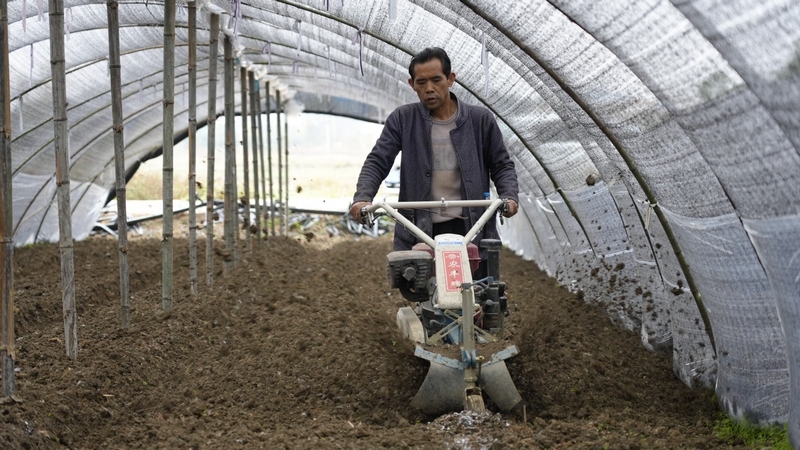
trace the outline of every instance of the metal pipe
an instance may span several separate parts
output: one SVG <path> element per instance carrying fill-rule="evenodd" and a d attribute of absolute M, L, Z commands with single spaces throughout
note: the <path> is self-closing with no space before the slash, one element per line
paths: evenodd
<path fill-rule="evenodd" d="M 473 316 L 475 311 L 474 304 L 474 295 L 471 283 L 464 283 L 460 285 L 462 296 L 462 312 L 461 316 L 462 328 L 462 346 L 463 350 L 469 357 L 473 356 L 473 352 L 476 350 L 475 341 Z M 464 370 L 465 374 L 466 390 L 473 389 L 477 386 L 477 373 L 475 368 L 472 364 L 467 364 Z"/>
<path fill-rule="evenodd" d="M 224 276 L 228 276 L 235 265 L 236 251 L 235 223 L 234 217 L 237 213 L 235 202 L 235 166 L 234 89 L 234 72 L 233 68 L 234 62 L 232 44 L 230 38 L 226 35 L 223 40 L 224 54 L 224 105 L 225 127 L 225 174 L 224 181 L 225 185 L 224 204 L 224 234 L 227 254 L 224 260 Z"/>
<path fill-rule="evenodd" d="M 15 346 L 13 284 L 13 227 L 11 151 L 10 75 L 9 65 L 8 0 L 0 0 L 0 242 L 0 318 L 0 377 L 2 377 L 2 396 L 9 397 L 15 393 Z"/>
<path fill-rule="evenodd" d="M 246 237 L 246 252 L 252 252 L 252 234 L 250 231 L 250 200 L 249 177 L 248 132 L 248 80 L 247 69 L 242 66 L 240 70 L 241 122 L 242 133 L 243 177 L 244 186 L 242 199 L 243 203 L 243 226 Z"/>
<path fill-rule="evenodd" d="M 494 200 L 454 200 L 406 202 L 385 202 L 377 201 L 365 207 L 365 211 L 369 213 L 373 212 L 379 209 L 384 209 L 387 213 L 404 226 L 413 234 L 418 238 L 433 248 L 435 248 L 435 240 L 426 234 L 408 219 L 398 212 L 397 209 L 433 209 L 455 207 L 488 207 L 479 219 L 467 233 L 464 238 L 465 243 L 469 242 L 503 203 L 503 199 L 496 199 Z"/>
<path fill-rule="evenodd" d="M 401 214 L 395 209 L 387 204 L 382 204 L 383 208 L 397 221 L 401 223 L 404 227 L 415 235 L 420 240 L 432 248 L 436 249 L 436 244 L 434 239 L 425 233 L 412 222 Z"/>
<path fill-rule="evenodd" d="M 209 69 L 207 115 L 207 170 L 206 199 L 207 199 L 205 220 L 206 224 L 206 284 L 209 286 L 213 285 L 214 271 L 213 253 L 214 227 L 214 182 L 215 160 L 215 133 L 217 90 L 217 70 L 219 23 L 219 15 L 211 13 L 210 20 L 209 49 Z"/>
<path fill-rule="evenodd" d="M 124 146 L 124 130 L 121 89 L 121 74 L 118 5 L 117 1 L 107 1 L 109 59 L 112 105 L 112 126 L 114 146 L 116 187 L 118 252 L 120 275 L 120 301 L 122 326 L 126 328 L 130 326 L 129 271 L 127 252 L 127 215 Z"/>
<path fill-rule="evenodd" d="M 480 244 L 480 247 L 487 250 L 487 258 L 486 263 L 487 271 L 486 275 L 492 277 L 494 282 L 500 282 L 500 252 L 502 248 L 502 241 L 498 239 L 483 239 Z"/>
<path fill-rule="evenodd" d="M 257 242 L 261 241 L 261 232 L 260 217 L 261 213 L 259 189 L 258 154 L 258 142 L 259 128 L 257 127 L 258 101 L 258 83 L 256 82 L 254 73 L 252 71 L 248 73 L 248 82 L 250 94 L 249 96 L 250 104 L 250 127 L 252 131 L 252 160 L 253 182 L 253 191 L 255 202 L 255 223 L 253 224 Z"/>
<path fill-rule="evenodd" d="M 62 297 L 66 354 L 74 360 L 77 356 L 77 316 L 75 302 L 74 269 L 74 251 L 71 220 L 69 162 L 70 157 L 68 145 L 68 125 L 66 91 L 64 26 L 64 9 L 63 0 L 49 0 L 50 49 L 51 53 L 51 70 L 53 106 L 54 141 L 56 160 L 56 176 L 59 222 L 59 244 L 61 261 Z"/>
<path fill-rule="evenodd" d="M 370 205 L 366 206 L 366 210 L 370 212 L 374 211 L 385 205 L 395 208 L 418 209 L 437 209 L 441 208 L 445 209 L 453 207 L 465 207 L 469 208 L 476 207 L 490 207 L 496 209 L 495 204 L 502 205 L 503 199 L 496 199 L 494 200 L 451 200 L 429 201 L 414 201 L 392 202 L 385 202 L 377 201 Z"/>
<path fill-rule="evenodd" d="M 472 241 L 477 234 L 489 220 L 490 220 L 497 210 L 503 203 L 503 199 L 494 199 L 491 204 L 484 212 L 481 216 L 467 233 L 464 237 L 464 242 L 467 243 Z"/>
<path fill-rule="evenodd" d="M 188 136 L 189 168 L 188 180 L 189 196 L 189 269 L 190 292 L 192 296 L 198 296 L 197 263 L 197 231 L 196 208 L 197 199 L 196 186 L 196 154 L 197 144 L 196 139 L 197 121 L 196 117 L 197 111 L 196 91 L 197 85 L 197 41 L 196 18 L 196 0 L 187 1 L 188 9 L 188 42 L 189 46 L 188 79 L 189 102 L 188 109 Z"/>
<path fill-rule="evenodd" d="M 162 307 L 166 312 L 172 309 L 174 285 L 173 268 L 174 258 L 173 217 L 173 144 L 174 117 L 175 31 L 175 15 L 176 9 L 174 1 L 164 1 L 164 8 L 163 97 L 163 122 L 162 145 L 163 150 L 162 161 L 162 193 L 163 209 L 162 232 Z"/>

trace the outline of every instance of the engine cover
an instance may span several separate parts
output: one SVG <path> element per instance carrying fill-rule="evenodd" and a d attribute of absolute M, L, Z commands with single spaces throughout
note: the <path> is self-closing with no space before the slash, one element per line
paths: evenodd
<path fill-rule="evenodd" d="M 421 302 L 427 300 L 429 296 L 428 287 L 428 281 L 432 274 L 433 264 L 433 257 L 426 251 L 406 250 L 404 251 L 393 251 L 387 255 L 387 273 L 389 280 L 390 287 L 399 289 L 404 298 L 413 302 Z"/>

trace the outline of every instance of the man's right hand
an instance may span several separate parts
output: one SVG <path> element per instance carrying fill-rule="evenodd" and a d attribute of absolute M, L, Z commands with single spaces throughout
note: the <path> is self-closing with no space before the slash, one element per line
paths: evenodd
<path fill-rule="evenodd" d="M 359 223 L 363 223 L 363 219 L 361 213 L 361 209 L 372 204 L 371 202 L 365 202 L 357 202 L 352 205 L 349 211 L 350 215 L 354 218 L 355 221 Z"/>

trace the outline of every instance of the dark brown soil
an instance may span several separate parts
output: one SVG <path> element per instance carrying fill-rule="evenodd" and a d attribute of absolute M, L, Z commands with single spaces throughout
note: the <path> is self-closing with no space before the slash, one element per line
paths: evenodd
<path fill-rule="evenodd" d="M 588 448 L 736 448 L 716 438 L 712 427 L 720 412 L 709 391 L 692 391 L 674 377 L 669 356 L 647 353 L 635 335 L 616 328 L 602 312 L 583 303 L 529 263 L 504 250 L 502 268 L 512 310 L 510 330 L 521 353 L 508 361 L 508 368 L 528 406 L 525 416 L 452 414 L 437 418 L 423 416 L 408 405 L 427 372 L 426 362 L 413 356 L 413 347 L 399 336 L 395 323 L 396 309 L 408 303 L 387 287 L 384 262 L 391 240 L 345 236 L 334 241 L 318 234 L 315 238 L 272 238 L 255 246 L 228 277 L 223 277 L 219 257 L 214 286 L 204 285 L 204 240 L 199 241 L 201 292 L 193 299 L 188 290 L 188 241 L 176 239 L 174 311 L 164 315 L 161 296 L 161 242 L 157 239 L 133 239 L 130 244 L 132 324 L 127 330 L 120 326 L 116 241 L 109 238 L 93 238 L 75 245 L 76 296 L 79 315 L 79 354 L 76 361 L 65 357 L 58 247 L 53 245 L 35 245 L 15 251 L 17 403 L 0 404 L 0 448 L 150 449 L 403 448 L 437 449 Z"/>

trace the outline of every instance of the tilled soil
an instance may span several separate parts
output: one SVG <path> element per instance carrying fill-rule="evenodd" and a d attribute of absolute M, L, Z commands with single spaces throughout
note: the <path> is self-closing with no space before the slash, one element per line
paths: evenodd
<path fill-rule="evenodd" d="M 710 391 L 691 390 L 674 377 L 669 356 L 647 353 L 637 336 L 615 327 L 601 310 L 585 304 L 527 262 L 504 249 L 501 265 L 512 311 L 509 330 L 521 353 L 508 361 L 508 369 L 528 406 L 524 414 L 454 414 L 428 418 L 408 406 L 426 374 L 427 362 L 413 356 L 413 346 L 400 337 L 395 322 L 396 310 L 409 303 L 388 288 L 384 263 L 391 239 L 344 236 L 334 240 L 318 235 L 270 238 L 255 245 L 225 278 L 218 250 L 213 287 L 205 285 L 204 239 L 198 241 L 200 284 L 198 297 L 190 296 L 188 274 L 189 243 L 184 239 L 175 240 L 175 287 L 173 312 L 162 311 L 160 240 L 134 238 L 129 245 L 131 296 L 131 327 L 121 328 L 118 288 L 119 278 L 116 240 L 92 238 L 75 244 L 75 280 L 79 320 L 79 353 L 76 361 L 65 357 L 58 246 L 47 244 L 15 250 L 17 402 L 0 403 L 0 448 L 150 449 L 407 448 L 429 449 L 574 448 L 738 448 L 716 438 L 712 427 L 720 413 Z"/>

